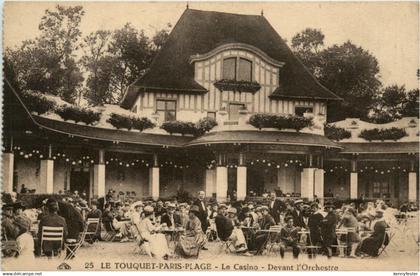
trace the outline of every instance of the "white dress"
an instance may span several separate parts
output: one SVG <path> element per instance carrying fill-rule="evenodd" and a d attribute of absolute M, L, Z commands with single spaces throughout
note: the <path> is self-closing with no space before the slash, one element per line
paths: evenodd
<path fill-rule="evenodd" d="M 26 232 L 17 237 L 16 241 L 20 249 L 19 260 L 32 260 L 35 258 L 34 255 L 34 240 L 31 234 L 27 232 Z"/>
<path fill-rule="evenodd" d="M 152 223 L 149 217 L 141 220 L 139 227 L 140 233 L 145 242 L 147 248 L 147 244 L 152 255 L 157 258 L 161 258 L 165 256 L 170 254 L 168 246 L 167 241 L 164 234 L 160 233 L 153 233 L 158 229 Z"/>

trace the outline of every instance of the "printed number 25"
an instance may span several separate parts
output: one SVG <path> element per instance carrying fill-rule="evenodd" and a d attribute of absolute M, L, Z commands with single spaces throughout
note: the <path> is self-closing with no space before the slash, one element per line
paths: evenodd
<path fill-rule="evenodd" d="M 85 263 L 85 269 L 93 269 L 94 267 L 94 266 L 93 262 L 87 262 L 89 263 Z"/>

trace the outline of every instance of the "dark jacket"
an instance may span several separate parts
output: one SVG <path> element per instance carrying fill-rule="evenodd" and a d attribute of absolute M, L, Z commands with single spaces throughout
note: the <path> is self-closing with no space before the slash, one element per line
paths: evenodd
<path fill-rule="evenodd" d="M 286 226 L 281 229 L 280 236 L 281 241 L 285 243 L 286 244 L 297 243 L 298 239 L 299 239 L 298 230 L 296 227 L 288 227 Z"/>
<path fill-rule="evenodd" d="M 161 224 L 166 223 L 166 224 L 168 227 L 172 227 L 173 226 L 168 213 L 165 213 L 161 218 Z M 178 227 L 182 226 L 181 218 L 179 214 L 174 213 L 173 215 L 173 219 L 175 224 L 174 227 Z"/>
<path fill-rule="evenodd" d="M 41 220 L 40 219 L 38 234 L 38 239 L 41 243 L 42 231 L 44 226 L 57 227 L 63 227 L 63 236 L 64 242 L 68 235 L 68 230 L 67 226 L 66 221 L 63 217 L 58 215 L 59 214 L 49 214 L 44 216 L 43 216 Z M 51 241 L 47 241 L 42 243 L 42 248 L 44 252 L 50 252 L 58 250 L 61 246 L 61 242 Z"/>
<path fill-rule="evenodd" d="M 68 203 L 58 201 L 59 209 L 58 214 L 64 218 L 66 222 L 68 230 L 68 238 L 73 239 L 78 239 L 79 237 L 80 232 L 82 232 L 84 228 L 84 222 L 83 217 L 79 211 L 72 205 Z"/>
<path fill-rule="evenodd" d="M 19 233 L 19 228 L 15 223 L 14 219 L 9 217 L 3 216 L 1 224 L 2 224 L 3 234 L 7 240 L 16 240 L 17 237 Z"/>
<path fill-rule="evenodd" d="M 276 199 L 274 202 L 274 205 L 272 201 L 269 202 L 270 215 L 274 218 L 274 219 L 277 224 L 280 220 L 280 213 L 286 208 L 285 204 L 281 201 Z"/>
<path fill-rule="evenodd" d="M 270 227 L 276 225 L 276 223 L 273 217 L 269 214 L 263 216 L 261 221 L 260 222 L 260 228 L 266 230 L 270 229 Z"/>
<path fill-rule="evenodd" d="M 324 218 L 322 214 L 318 213 L 314 213 L 309 216 L 308 222 L 308 226 L 310 233 L 310 238 L 309 243 L 313 245 L 317 245 L 321 243 L 322 243 L 321 231 L 321 227 L 322 221 Z"/>
<path fill-rule="evenodd" d="M 208 227 L 208 215 L 207 211 L 206 206 L 203 207 L 203 206 L 202 202 L 198 199 L 196 199 L 193 205 L 194 205 L 198 206 L 199 210 L 198 217 L 201 223 L 201 226 L 204 233 L 206 233 L 206 231 Z M 203 200 L 204 206 L 205 204 L 205 202 Z"/>
<path fill-rule="evenodd" d="M 215 222 L 218 235 L 221 240 L 224 241 L 228 240 L 228 239 L 231 235 L 234 228 L 232 221 L 224 215 L 218 214 L 215 219 Z"/>
<path fill-rule="evenodd" d="M 324 244 L 324 246 L 328 246 L 328 247 L 336 243 L 336 228 L 338 219 L 336 214 L 334 213 L 336 212 L 329 212 L 326 217 L 322 220 L 321 229 L 321 233 Z"/>

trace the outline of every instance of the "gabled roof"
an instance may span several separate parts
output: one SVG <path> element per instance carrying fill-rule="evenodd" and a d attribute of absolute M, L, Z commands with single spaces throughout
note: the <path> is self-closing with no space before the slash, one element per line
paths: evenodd
<path fill-rule="evenodd" d="M 280 86 L 270 97 L 318 99 L 329 100 L 340 100 L 340 98 L 319 83 L 295 55 L 266 19 L 265 17 L 258 15 L 244 15 L 187 9 L 182 15 L 169 36 L 167 41 L 153 61 L 148 72 L 129 87 L 120 105 L 125 108 L 131 108 L 138 94 L 145 90 L 153 89 L 179 91 L 183 93 L 204 93 L 208 91 L 194 80 L 194 64 L 190 64 L 190 57 L 197 54 L 204 54 L 223 44 L 232 43 L 241 43 L 253 46 L 261 50 L 271 58 L 285 63 L 280 72 Z"/>

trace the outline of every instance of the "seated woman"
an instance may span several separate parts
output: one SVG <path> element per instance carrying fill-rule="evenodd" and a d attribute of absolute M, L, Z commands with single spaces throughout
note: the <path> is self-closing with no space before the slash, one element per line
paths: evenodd
<path fill-rule="evenodd" d="M 185 235 L 181 236 L 179 242 L 176 247 L 175 252 L 180 255 L 187 258 L 192 257 L 198 257 L 199 252 L 201 248 L 205 245 L 206 239 L 204 232 L 202 231 L 201 224 L 200 220 L 198 218 L 199 210 L 199 206 L 193 205 L 190 209 L 189 214 L 189 218 L 186 225 L 186 230 Z"/>
<path fill-rule="evenodd" d="M 341 227 L 346 229 L 351 228 L 355 230 L 353 231 L 349 231 L 346 235 L 342 235 L 340 239 L 341 239 L 342 242 L 346 242 L 347 244 L 347 248 L 351 248 L 350 257 L 355 257 L 356 250 L 360 241 L 359 230 L 359 224 L 357 219 L 356 218 L 357 215 L 355 209 L 351 207 L 347 207 L 344 211 L 342 218 L 338 227 L 339 228 Z"/>
<path fill-rule="evenodd" d="M 377 220 L 374 223 L 373 229 L 373 233 L 368 237 L 362 240 L 360 247 L 358 251 L 362 254 L 364 254 L 375 257 L 378 256 L 379 249 L 384 245 L 388 245 L 389 241 L 389 237 L 386 233 L 386 229 L 388 226 L 384 219 L 383 215 L 384 211 L 380 209 L 376 211 L 376 216 Z"/>
<path fill-rule="evenodd" d="M 166 239 L 164 234 L 158 232 L 160 227 L 156 227 L 152 222 L 152 218 L 154 211 L 152 206 L 146 206 L 143 211 L 144 217 L 145 218 L 140 221 L 139 228 L 140 235 L 143 240 L 144 249 L 149 255 L 153 257 L 158 258 L 168 259 L 170 253 L 168 247 Z"/>

